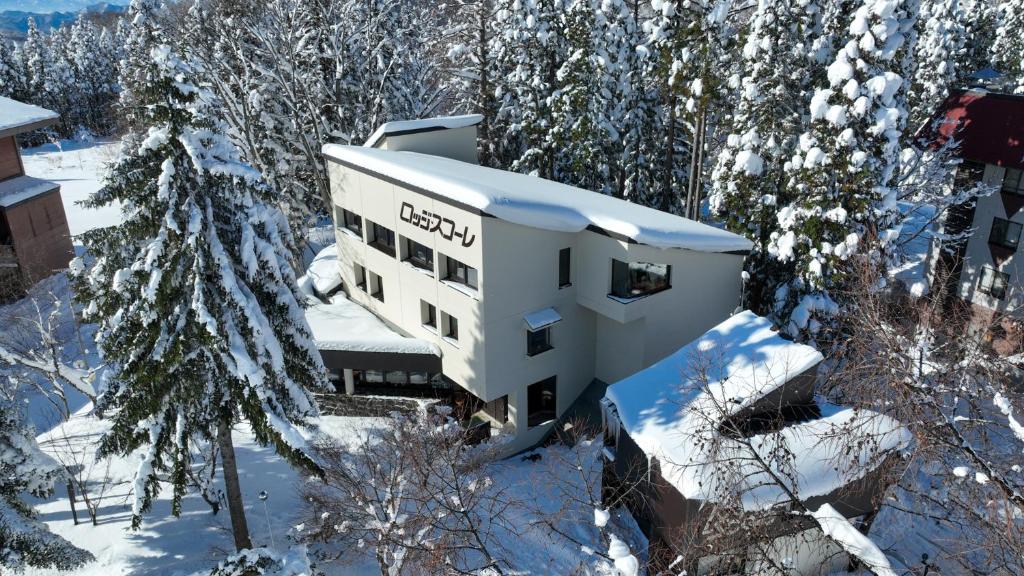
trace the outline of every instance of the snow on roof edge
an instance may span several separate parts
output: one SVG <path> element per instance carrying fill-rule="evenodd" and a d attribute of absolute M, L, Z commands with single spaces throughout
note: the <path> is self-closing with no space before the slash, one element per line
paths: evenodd
<path fill-rule="evenodd" d="M 483 116 L 479 114 L 469 114 L 456 116 L 436 117 L 412 120 L 400 120 L 387 122 L 379 126 L 363 145 L 365 147 L 373 147 L 383 137 L 400 133 L 461 128 L 478 124 L 483 120 Z"/>
<path fill-rule="evenodd" d="M 7 131 L 48 121 L 58 119 L 60 114 L 41 107 L 0 96 L 0 131 Z"/>
<path fill-rule="evenodd" d="M 390 178 L 411 187 L 426 190 L 458 205 L 464 205 L 508 222 L 534 228 L 563 232 L 578 232 L 591 227 L 634 242 L 658 248 L 676 248 L 713 253 L 748 253 L 752 246 L 751 242 L 742 236 L 695 221 L 610 196 L 533 176 L 481 166 L 439 156 L 406 151 L 398 152 L 365 147 L 325 144 L 321 150 L 325 156 L 362 172 Z"/>

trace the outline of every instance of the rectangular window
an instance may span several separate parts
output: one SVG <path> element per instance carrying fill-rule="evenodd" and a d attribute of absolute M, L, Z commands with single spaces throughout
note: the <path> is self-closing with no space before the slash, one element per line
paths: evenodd
<path fill-rule="evenodd" d="M 444 279 L 459 283 L 470 287 L 476 289 L 478 288 L 478 273 L 476 269 L 445 255 L 445 270 Z"/>
<path fill-rule="evenodd" d="M 1009 278 L 1009 274 L 996 270 L 988 266 L 984 265 L 979 283 L 979 290 L 984 293 L 1001 300 L 1005 298 Z"/>
<path fill-rule="evenodd" d="M 442 316 L 444 330 L 443 335 L 448 338 L 457 341 L 459 340 L 459 332 L 458 319 L 445 313 Z"/>
<path fill-rule="evenodd" d="M 1012 168 L 1007 168 L 1004 175 L 1001 191 L 1005 193 L 1008 193 L 1024 195 L 1024 170 Z"/>
<path fill-rule="evenodd" d="M 527 427 L 533 427 L 547 423 L 555 419 L 557 415 L 556 396 L 556 376 L 551 377 L 528 386 L 527 397 Z"/>
<path fill-rule="evenodd" d="M 390 256 L 395 256 L 395 235 L 393 231 L 381 225 L 368 220 L 368 230 L 367 243 L 371 246 Z"/>
<path fill-rule="evenodd" d="M 571 252 L 570 248 L 562 248 L 559 253 L 559 288 L 570 286 L 571 284 L 570 266 L 571 260 Z"/>
<path fill-rule="evenodd" d="M 550 341 L 550 328 L 547 327 L 534 331 L 527 330 L 527 356 L 533 356 L 540 354 L 553 348 Z"/>
<path fill-rule="evenodd" d="M 336 224 L 354 233 L 362 239 L 362 220 L 361 216 L 335 205 Z"/>
<path fill-rule="evenodd" d="M 354 264 L 354 268 L 356 284 L 356 287 L 365 292 L 367 291 L 367 276 L 366 271 L 364 267 L 358 264 Z"/>
<path fill-rule="evenodd" d="M 433 272 L 434 268 L 434 253 L 432 249 L 425 246 L 408 238 L 403 238 L 403 260 L 419 268 Z"/>
<path fill-rule="evenodd" d="M 993 221 L 988 242 L 1012 249 L 1016 249 L 1019 243 L 1022 226 L 1021 224 L 997 217 Z"/>
<path fill-rule="evenodd" d="M 422 325 L 436 329 L 437 325 L 436 314 L 436 306 L 421 300 L 421 321 Z"/>
<path fill-rule="evenodd" d="M 371 296 L 381 302 L 384 302 L 384 295 L 382 278 L 378 275 L 371 272 L 369 276 Z"/>
<path fill-rule="evenodd" d="M 671 266 L 662 264 L 639 262 L 632 262 L 628 263 L 617 260 L 612 260 L 612 278 L 611 295 L 620 298 L 633 298 L 655 293 L 670 288 L 670 278 Z"/>

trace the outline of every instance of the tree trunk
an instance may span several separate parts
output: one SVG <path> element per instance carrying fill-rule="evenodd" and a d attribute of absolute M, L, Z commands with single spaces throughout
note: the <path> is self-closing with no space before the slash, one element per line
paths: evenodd
<path fill-rule="evenodd" d="M 240 488 L 233 444 L 231 436 L 231 426 L 227 419 L 221 421 L 218 430 L 218 442 L 221 452 L 222 468 L 236 551 L 252 548 Z"/>
<path fill-rule="evenodd" d="M 666 128 L 666 134 L 664 156 L 664 168 L 660 204 L 660 210 L 668 213 L 671 209 L 673 195 L 672 193 L 674 160 L 675 128 L 676 115 L 675 110 L 675 98 L 668 86 L 666 80 L 665 86 L 668 109 L 668 120 Z"/>

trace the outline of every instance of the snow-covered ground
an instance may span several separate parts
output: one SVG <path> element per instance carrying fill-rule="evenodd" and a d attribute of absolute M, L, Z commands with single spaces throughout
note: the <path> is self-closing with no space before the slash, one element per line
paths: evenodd
<path fill-rule="evenodd" d="M 118 224 L 121 219 L 120 208 L 115 205 L 89 211 L 77 204 L 99 189 L 105 167 L 116 158 L 119 142 L 82 142 L 66 140 L 23 150 L 23 161 L 27 175 L 60 183 L 62 198 L 72 237 L 95 228 Z"/>

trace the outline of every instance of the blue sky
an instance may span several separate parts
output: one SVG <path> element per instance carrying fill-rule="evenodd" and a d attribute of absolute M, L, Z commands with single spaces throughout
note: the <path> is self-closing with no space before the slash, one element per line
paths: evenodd
<path fill-rule="evenodd" d="M 115 4 L 124 5 L 128 4 L 128 0 L 0 0 L 0 11 L 16 10 L 20 11 L 42 13 L 48 13 L 58 11 L 64 12 L 71 11 L 77 11 L 92 5 L 104 2 L 111 4 Z"/>

